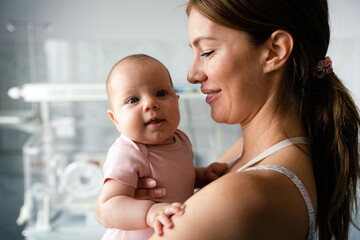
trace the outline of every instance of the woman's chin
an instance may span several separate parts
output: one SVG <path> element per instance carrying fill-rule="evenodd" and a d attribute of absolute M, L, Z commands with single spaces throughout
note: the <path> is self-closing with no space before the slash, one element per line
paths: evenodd
<path fill-rule="evenodd" d="M 212 108 L 211 112 L 211 116 L 214 121 L 218 123 L 227 123 L 225 115 L 215 111 Z"/>

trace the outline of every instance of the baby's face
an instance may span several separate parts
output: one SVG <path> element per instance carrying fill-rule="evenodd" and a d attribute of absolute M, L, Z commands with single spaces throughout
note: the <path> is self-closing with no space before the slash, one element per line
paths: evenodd
<path fill-rule="evenodd" d="M 114 70 L 111 81 L 111 92 L 113 107 L 114 122 L 119 131 L 134 141 L 146 144 L 167 144 L 173 142 L 173 133 L 177 128 L 180 121 L 180 116 L 178 104 L 178 98 L 170 82 L 168 73 L 163 65 L 153 60 L 141 61 L 141 65 L 137 62 L 128 62 L 121 64 L 118 68 Z"/>

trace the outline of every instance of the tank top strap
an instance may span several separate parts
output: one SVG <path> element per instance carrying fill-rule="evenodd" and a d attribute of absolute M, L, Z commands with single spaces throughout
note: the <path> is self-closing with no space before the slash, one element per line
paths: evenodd
<path fill-rule="evenodd" d="M 225 163 L 229 166 L 227 167 L 230 168 L 236 161 L 236 160 L 240 158 L 242 154 L 240 152 L 240 154 L 236 156 L 236 157 L 231 160 Z"/>
<path fill-rule="evenodd" d="M 307 208 L 309 221 L 308 240 L 313 240 L 315 237 L 315 214 L 313 206 L 309 195 L 306 189 L 300 179 L 290 170 L 284 167 L 276 165 L 259 165 L 261 166 L 257 166 L 246 169 L 243 171 L 260 170 L 271 170 L 279 172 L 283 174 L 289 178 L 295 185 L 301 194 L 305 202 Z"/>
<path fill-rule="evenodd" d="M 239 172 L 244 169 L 248 167 L 257 163 L 270 155 L 282 149 L 294 144 L 307 144 L 309 143 L 309 139 L 305 137 L 296 137 L 292 138 L 286 139 L 272 146 L 250 161 L 237 170 L 237 172 Z"/>

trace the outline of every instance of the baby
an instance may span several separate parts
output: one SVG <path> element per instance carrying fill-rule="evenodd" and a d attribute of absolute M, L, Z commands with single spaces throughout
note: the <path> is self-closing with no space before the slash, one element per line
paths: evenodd
<path fill-rule="evenodd" d="M 112 69 L 107 80 L 107 91 L 110 107 L 108 113 L 121 135 L 109 149 L 104 167 L 104 183 L 99 199 L 99 212 L 106 226 L 110 226 L 104 234 L 103 239 L 122 239 L 141 240 L 148 239 L 155 232 L 161 236 L 163 226 L 170 228 L 173 227 L 170 217 L 175 214 L 181 215 L 185 207 L 182 203 L 194 193 L 194 187 L 203 185 L 219 177 L 227 168 L 225 164 L 214 163 L 206 168 L 194 168 L 191 143 L 185 133 L 177 129 L 180 121 L 178 98 L 174 90 L 169 72 L 161 62 L 147 55 L 139 54 L 128 56 L 119 61 Z M 157 185 L 166 189 L 166 193 L 163 197 L 150 200 L 139 200 L 134 198 L 139 178 L 149 177 L 156 180 Z"/>

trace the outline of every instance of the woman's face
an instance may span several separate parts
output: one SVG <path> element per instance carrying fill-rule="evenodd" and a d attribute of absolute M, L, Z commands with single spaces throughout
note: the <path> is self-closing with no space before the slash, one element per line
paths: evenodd
<path fill-rule="evenodd" d="M 263 47 L 256 47 L 250 43 L 248 35 L 244 32 L 228 28 L 218 24 L 210 20 L 193 8 L 189 15 L 189 32 L 190 46 L 192 47 L 194 55 L 187 77 L 190 83 L 197 83 L 201 84 L 201 91 L 207 95 L 206 102 L 210 105 L 212 118 L 217 122 L 232 124 L 240 123 L 243 124 L 252 119 L 260 110 L 265 103 L 269 95 L 269 83 L 265 79 L 265 75 L 262 70 L 265 57 L 265 52 Z"/>

